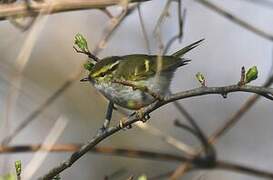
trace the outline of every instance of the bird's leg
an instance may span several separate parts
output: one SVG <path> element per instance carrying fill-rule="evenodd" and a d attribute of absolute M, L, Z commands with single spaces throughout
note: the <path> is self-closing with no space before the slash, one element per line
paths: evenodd
<path fill-rule="evenodd" d="M 146 122 L 149 118 L 150 120 L 150 116 L 151 115 L 147 114 L 145 116 L 144 109 L 142 108 L 138 110 L 129 115 L 129 117 L 136 116 L 136 118 L 142 121 L 142 122 Z M 126 117 L 124 117 L 120 119 L 119 124 L 119 125 L 122 129 L 125 128 L 125 125 L 123 125 L 127 122 L 128 118 Z M 127 129 L 133 128 L 131 127 L 133 126 L 130 125 L 126 126 Z"/>
<path fill-rule="evenodd" d="M 106 114 L 105 120 L 102 126 L 99 131 L 102 133 L 104 133 L 108 128 L 110 124 L 110 120 L 111 122 L 114 107 L 114 103 L 111 101 L 109 101 Z"/>
<path fill-rule="evenodd" d="M 128 129 L 132 128 L 132 125 L 125 126 L 125 124 L 127 121 L 128 120 L 127 117 L 124 117 L 120 119 L 119 122 L 119 126 L 123 129 L 126 127 Z"/>
<path fill-rule="evenodd" d="M 145 114 L 145 112 L 143 108 L 140 109 L 135 112 L 135 114 L 136 118 L 142 121 L 142 122 L 146 122 L 149 118 L 150 120 L 150 115 L 149 114 Z"/>

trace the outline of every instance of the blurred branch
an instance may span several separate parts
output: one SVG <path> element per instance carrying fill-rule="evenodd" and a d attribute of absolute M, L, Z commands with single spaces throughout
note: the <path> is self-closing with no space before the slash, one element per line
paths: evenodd
<path fill-rule="evenodd" d="M 154 35 L 157 39 L 159 46 L 159 54 L 158 52 L 159 57 L 163 54 L 164 50 L 164 45 L 161 34 L 161 26 L 164 20 L 168 15 L 169 13 L 168 11 L 171 4 L 172 0 L 167 0 L 163 10 L 162 11 L 158 19 L 154 29 L 153 31 Z M 160 62 L 160 57 L 159 60 Z"/>
<path fill-rule="evenodd" d="M 215 143 L 219 137 L 220 137 L 224 134 L 235 125 L 246 112 L 254 105 L 261 96 L 259 96 L 258 94 L 250 97 L 241 107 L 237 112 L 228 119 L 227 119 L 225 124 L 216 131 L 213 134 L 209 139 L 210 144 L 211 143 Z M 264 87 L 270 87 L 273 83 L 273 76 L 272 76 L 264 83 Z"/>
<path fill-rule="evenodd" d="M 186 16 L 186 12 L 185 8 L 182 12 L 182 3 L 181 1 L 183 0 L 178 0 L 177 6 L 178 10 L 178 29 L 179 27 L 178 33 L 179 34 L 175 35 L 171 38 L 169 40 L 166 44 L 164 49 L 163 54 L 166 54 L 170 48 L 173 43 L 178 39 L 180 42 L 181 43 L 183 38 L 184 32 L 184 27 Z"/>
<path fill-rule="evenodd" d="M 46 145 L 49 148 L 51 148 L 56 142 L 62 134 L 64 130 L 67 125 L 68 121 L 65 117 L 61 116 L 60 116 L 54 124 L 54 125 L 50 130 L 48 134 L 44 140 L 40 147 L 42 148 Z M 33 179 L 33 176 L 41 166 L 44 161 L 49 154 L 49 152 L 44 153 L 40 153 L 40 152 L 39 148 L 38 151 L 33 155 L 31 159 L 28 163 L 24 169 L 24 170 L 22 173 L 22 178 L 23 180 L 28 179 Z"/>
<path fill-rule="evenodd" d="M 262 7 L 273 9 L 273 2 L 269 0 L 241 0 L 244 1 L 249 2 L 257 5 L 264 6 Z"/>
<path fill-rule="evenodd" d="M 196 155 L 197 153 L 195 149 L 190 146 L 186 144 L 181 141 L 180 141 L 173 137 L 168 134 L 165 133 L 159 129 L 156 128 L 146 123 L 136 123 L 136 125 L 150 134 L 151 134 L 156 137 L 163 140 L 163 141 L 181 151 L 185 154 L 187 154 L 187 156 L 192 157 Z"/>
<path fill-rule="evenodd" d="M 107 147 L 96 147 L 88 152 L 105 155 L 118 156 L 131 158 L 152 159 L 150 160 L 168 161 L 181 162 L 185 161 L 185 157 L 170 154 L 139 150 L 131 149 Z M 79 150 L 82 145 L 80 144 L 66 144 L 44 145 L 39 144 L 35 145 L 30 145 L 0 146 L 0 153 L 24 153 L 40 151 L 61 153 L 66 152 L 73 152 Z M 271 178 L 273 177 L 273 173 L 268 172 L 254 168 L 253 168 L 239 164 L 236 164 L 224 161 L 218 160 L 220 161 L 216 161 L 216 165 L 214 169 L 219 169 L 233 171 L 241 173 L 250 174 L 261 177 Z M 170 175 L 174 171 L 170 171 L 159 176 L 165 177 Z M 151 179 L 157 179 L 156 177 Z"/>
<path fill-rule="evenodd" d="M 273 173 L 271 172 L 265 171 L 255 168 L 254 168 L 247 166 L 239 164 L 237 164 L 225 161 L 217 161 L 216 164 L 215 169 L 227 170 L 229 171 L 243 173 L 247 175 L 253 175 L 262 178 L 273 179 Z"/>
<path fill-rule="evenodd" d="M 212 94 L 216 94 L 225 95 L 225 97 L 228 93 L 237 92 L 248 92 L 255 93 L 259 95 L 263 96 L 271 100 L 272 100 L 273 96 L 273 88 L 269 88 L 256 86 L 246 85 L 242 86 L 236 85 L 229 85 L 231 86 L 215 87 L 203 87 L 192 89 L 187 91 L 179 92 L 181 93 L 176 93 L 165 98 L 165 102 L 164 100 L 160 105 L 163 105 L 176 100 L 188 98 L 192 97 L 205 95 Z M 266 96 L 269 95 L 270 97 Z"/>
<path fill-rule="evenodd" d="M 215 144 L 218 139 L 222 136 L 236 124 L 243 116 L 258 100 L 261 96 L 254 94 L 256 95 L 251 96 L 241 107 L 239 110 L 228 119 L 225 122 L 223 126 L 222 126 L 218 129 L 210 136 L 208 140 L 210 144 Z M 184 174 L 189 167 L 190 169 L 190 164 L 186 163 L 183 163 L 174 171 L 171 177 L 171 179 L 176 179 Z M 270 87 L 273 83 L 273 74 L 272 76 L 268 78 L 268 80 L 262 85 L 265 87 Z M 200 149 L 199 152 L 200 153 L 204 150 Z"/>
<path fill-rule="evenodd" d="M 69 79 L 64 82 L 63 85 L 58 88 L 50 97 L 46 99 L 46 101 L 35 110 L 25 119 L 19 124 L 11 134 L 6 136 L 2 141 L 2 143 L 7 144 L 12 141 L 12 139 L 16 137 L 23 129 L 35 119 L 49 106 L 56 101 L 58 97 L 59 97 L 76 81 L 77 81 L 81 73 L 82 72 L 78 72 L 78 73 Z M 133 6 L 128 8 L 127 14 L 122 13 L 122 14 L 117 17 L 115 17 L 111 20 L 116 23 L 111 23 L 102 37 L 98 44 L 95 48 L 93 52 L 94 56 L 95 55 L 101 50 L 102 50 L 101 43 L 105 44 L 109 39 L 110 37 L 115 31 L 119 25 L 123 22 L 124 18 L 128 16 L 135 8 L 135 6 Z"/>
<path fill-rule="evenodd" d="M 25 119 L 19 124 L 11 134 L 7 136 L 3 139 L 1 144 L 9 144 L 13 138 L 15 138 L 17 134 L 21 132 L 25 127 L 35 119 L 50 105 L 63 93 L 66 89 L 72 85 L 73 81 L 74 80 L 70 79 L 51 96 L 42 104 L 35 110 Z"/>
<path fill-rule="evenodd" d="M 39 34 L 40 34 L 44 26 L 47 19 L 47 17 L 42 16 L 42 13 L 49 12 L 51 11 L 51 5 L 52 5 L 51 1 L 47 1 L 48 7 L 47 5 L 47 9 L 43 9 L 35 19 L 36 19 L 32 27 L 28 33 L 26 39 L 25 39 L 23 44 L 15 61 L 14 64 L 16 68 L 16 72 L 11 76 L 11 80 L 17 87 L 18 89 L 21 85 L 21 77 L 24 70 L 30 58 L 34 46 Z M 11 114 L 11 107 L 18 97 L 18 93 L 16 89 L 12 86 L 8 89 L 8 93 L 6 97 L 6 107 L 7 107 L 6 111 L 6 115 L 4 125 L 8 124 L 9 116 L 10 112 Z M 7 141 L 3 140 L 5 141 L 1 143 L 8 143 L 8 139 Z M 4 128 L 5 131 L 9 128 Z"/>
<path fill-rule="evenodd" d="M 90 150 L 89 152 L 107 155 L 122 156 L 122 157 L 139 158 L 157 160 L 182 162 L 181 161 L 186 161 L 186 158 L 182 156 L 173 155 L 165 153 L 160 153 L 149 151 L 139 150 L 124 148 L 120 148 L 108 147 L 104 146 L 102 147 L 96 147 Z M 22 145 L 4 146 L 0 146 L 0 152 L 1 154 L 6 153 L 25 153 L 34 152 L 38 151 L 63 153 L 64 152 L 74 152 L 80 150 L 80 148 L 84 145 L 82 144 L 62 144 L 48 145 L 34 144 L 32 145 Z"/>
<path fill-rule="evenodd" d="M 109 6 L 111 6 L 116 5 L 120 3 L 120 0 L 59 0 L 57 1 L 53 1 L 52 11 L 48 12 L 46 12 L 50 14 L 71 11 L 80 10 L 93 9 L 103 9 Z M 8 17 L 12 17 L 14 16 L 19 17 L 30 16 L 34 16 L 38 14 L 41 11 L 49 6 L 46 2 L 42 1 L 40 2 L 33 2 L 29 4 L 29 8 L 31 8 L 32 13 L 30 13 L 24 2 L 15 3 L 9 4 L 1 4 L 0 7 L 0 20 L 4 20 Z M 139 2 L 150 1 L 148 0 L 131 0 L 131 3 L 135 2 Z"/>
<path fill-rule="evenodd" d="M 137 7 L 138 9 L 138 13 L 141 27 L 142 33 L 144 37 L 145 44 L 148 54 L 151 54 L 150 42 L 149 41 L 147 31 L 145 27 L 145 25 L 141 9 L 140 3 L 139 2 Z"/>
<path fill-rule="evenodd" d="M 123 127 L 130 126 L 136 122 L 140 121 L 146 116 L 160 107 L 164 105 L 177 100 L 182 99 L 210 94 L 225 94 L 238 91 L 257 93 L 261 95 L 264 94 L 271 95 L 273 98 L 273 88 L 266 88 L 262 87 L 245 85 L 244 86 L 234 85 L 229 86 L 219 87 L 202 87 L 182 92 L 177 93 L 169 96 L 164 99 L 164 101 L 158 101 L 140 110 L 142 113 L 136 113 L 133 115 L 128 117 L 126 122 L 124 122 Z M 81 147 L 79 151 L 74 152 L 67 160 L 53 168 L 44 176 L 40 179 L 50 179 L 52 178 L 66 169 L 70 167 L 85 154 L 93 148 L 102 141 L 107 138 L 123 129 L 120 125 L 116 125 L 118 126 L 111 127 L 102 133 L 99 133 L 93 137 L 90 141 Z"/>
<path fill-rule="evenodd" d="M 256 34 L 257 35 L 262 37 L 268 40 L 273 41 L 273 35 L 264 31 L 265 30 L 260 29 L 253 25 L 252 25 L 238 17 L 226 11 L 226 10 L 215 4 L 214 3 L 207 0 L 194 0 L 197 2 L 203 5 L 213 11 L 219 14 L 227 19 L 240 26 Z"/>
<path fill-rule="evenodd" d="M 232 172 L 235 172 L 247 175 L 252 175 L 261 178 L 272 179 L 273 177 L 273 173 L 268 171 L 261 170 L 257 168 L 255 168 L 240 164 L 236 163 L 229 162 L 221 160 L 217 160 L 215 163 L 215 165 L 213 168 L 209 168 L 209 170 L 224 170 Z M 154 176 L 147 178 L 150 180 L 154 180 L 165 179 L 174 173 L 176 171 L 170 171 Z M 193 170 L 197 170 L 199 169 L 197 168 L 195 169 L 191 169 Z M 200 169 L 202 170 L 204 168 L 199 168 Z M 175 178 L 170 178 L 173 179 Z"/>

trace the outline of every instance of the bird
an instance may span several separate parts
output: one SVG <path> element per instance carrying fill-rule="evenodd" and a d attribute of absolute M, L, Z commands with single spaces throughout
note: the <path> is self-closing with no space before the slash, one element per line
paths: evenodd
<path fill-rule="evenodd" d="M 174 72 L 180 67 L 188 64 L 191 60 L 183 57 L 186 53 L 197 47 L 204 39 L 201 39 L 185 47 L 170 55 L 162 55 L 164 56 L 141 54 L 133 54 L 121 56 L 112 56 L 104 58 L 94 64 L 90 63 L 89 72 L 88 76 L 80 81 L 88 81 L 108 99 L 118 106 L 131 110 L 138 110 L 149 105 L 157 100 L 157 97 L 164 97 L 167 93 L 174 75 Z"/>

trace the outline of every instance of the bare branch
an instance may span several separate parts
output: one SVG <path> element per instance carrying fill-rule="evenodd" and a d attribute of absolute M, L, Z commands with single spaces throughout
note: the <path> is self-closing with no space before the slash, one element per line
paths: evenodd
<path fill-rule="evenodd" d="M 228 12 L 224 9 L 217 5 L 207 0 L 194 0 L 197 2 L 203 5 L 213 11 L 219 14 L 227 19 L 244 28 L 262 37 L 271 41 L 273 41 L 273 35 L 264 31 L 263 30 L 256 27 L 257 26 L 252 25 L 238 17 Z"/>
<path fill-rule="evenodd" d="M 128 117 L 126 122 L 124 122 L 124 127 L 130 126 L 132 124 L 141 120 L 146 116 L 160 107 L 176 100 L 183 99 L 191 97 L 206 95 L 211 94 L 225 94 L 240 91 L 245 92 L 249 92 L 263 94 L 269 94 L 273 95 L 273 88 L 266 88 L 262 87 L 245 85 L 246 86 L 230 85 L 232 86 L 216 87 L 203 87 L 190 90 L 182 92 L 166 97 L 164 101 L 158 101 L 148 106 L 142 110 L 143 117 L 136 116 L 136 114 Z M 52 178 L 66 169 L 72 166 L 76 161 L 102 141 L 108 137 L 116 133 L 122 129 L 118 124 L 117 126 L 109 128 L 103 133 L 100 133 L 95 136 L 78 151 L 74 152 L 66 161 L 55 167 L 50 170 L 45 176 L 41 177 L 41 179 L 48 180 Z"/>
<path fill-rule="evenodd" d="M 239 164 L 232 163 L 225 161 L 217 161 L 216 164 L 215 168 L 218 169 L 227 170 L 229 171 L 243 173 L 247 175 L 253 175 L 262 178 L 273 179 L 273 173 L 271 172 L 264 171 L 256 168 L 254 168 L 247 166 Z"/>
<path fill-rule="evenodd" d="M 240 173 L 243 174 L 247 175 L 251 175 L 261 178 L 273 179 L 273 173 L 271 172 L 266 171 L 240 164 L 236 163 L 233 163 L 221 160 L 217 160 L 215 163 L 215 167 L 214 167 L 209 170 L 219 170 L 217 169 L 223 170 Z M 168 177 L 174 173 L 176 171 L 169 171 L 164 173 L 153 177 L 150 177 L 147 179 L 151 180 L 155 180 L 162 179 Z M 194 169 L 191 170 L 198 170 L 198 168 Z M 169 178 L 173 180 L 176 178 Z M 200 169 L 202 169 L 201 167 Z"/>
<path fill-rule="evenodd" d="M 46 99 L 46 101 L 35 110 L 25 119 L 19 124 L 11 134 L 5 137 L 2 141 L 2 143 L 7 144 L 15 137 L 29 124 L 35 119 L 49 106 L 54 102 L 55 102 L 57 98 L 61 96 L 75 81 L 77 81 L 81 73 L 81 71 L 74 76 L 63 83 L 50 97 Z M 132 7 L 127 10 L 127 14 L 123 14 L 117 17 L 112 18 L 115 19 L 115 23 L 111 24 L 107 29 L 105 33 L 94 50 L 92 54 L 96 55 L 102 48 L 100 47 L 101 43 L 105 44 L 109 39 L 111 35 L 112 35 L 122 22 L 126 16 L 130 14 L 134 8 L 135 6 Z"/>
<path fill-rule="evenodd" d="M 132 149 L 124 148 L 118 148 L 102 146 L 103 147 L 96 147 L 90 150 L 89 152 L 106 155 L 121 156 L 123 157 L 136 158 L 148 159 L 157 160 L 167 161 L 182 162 L 186 160 L 186 158 L 182 156 L 180 156 L 164 153 L 160 153 L 149 151 Z M 69 152 L 74 152 L 80 150 L 80 148 L 84 145 L 82 144 L 61 144 L 49 145 L 34 144 L 30 145 L 22 145 L 4 146 L 0 146 L 0 153 L 26 153 L 39 151 L 44 152 L 54 152 L 58 153 Z"/>
<path fill-rule="evenodd" d="M 60 0 L 56 1 L 53 1 L 52 11 L 48 12 L 46 12 L 50 14 L 63 12 L 79 10 L 94 9 L 103 9 L 109 6 L 111 6 L 116 5 L 120 3 L 120 0 L 68 0 Z M 0 20 L 4 20 L 8 17 L 12 17 L 15 16 L 19 17 L 30 16 L 34 16 L 44 9 L 47 9 L 47 6 L 49 6 L 46 2 L 40 1 L 42 2 L 34 2 L 29 5 L 32 11 L 30 14 L 28 9 L 25 5 L 25 3 L 20 3 L 4 4 L 0 5 Z M 147 1 L 149 0 L 131 0 L 131 2 L 142 2 Z"/>
<path fill-rule="evenodd" d="M 209 143 L 211 144 L 215 144 L 218 139 L 235 125 L 248 110 L 256 103 L 261 96 L 258 95 L 258 94 L 254 94 L 256 95 L 251 96 L 241 107 L 239 110 L 228 119 L 225 122 L 223 126 L 222 126 L 213 133 L 209 138 Z M 191 165 L 187 163 L 183 163 L 174 171 L 171 177 L 171 179 L 177 179 L 177 177 L 181 176 L 185 173 L 187 169 L 189 169 Z M 273 81 L 273 76 L 271 76 L 264 84 L 263 86 L 265 87 L 269 87 L 272 85 Z M 204 150 L 200 149 L 199 152 L 200 153 Z"/>
<path fill-rule="evenodd" d="M 138 8 L 138 12 L 140 23 L 143 36 L 144 36 L 145 44 L 148 54 L 151 54 L 150 41 L 149 43 L 148 35 L 146 30 L 144 21 L 141 9 L 140 2 L 137 7 Z"/>

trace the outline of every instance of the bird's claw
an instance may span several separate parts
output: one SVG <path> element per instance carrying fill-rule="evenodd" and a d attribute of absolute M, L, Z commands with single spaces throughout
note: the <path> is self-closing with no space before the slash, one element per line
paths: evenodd
<path fill-rule="evenodd" d="M 149 114 L 145 114 L 144 110 L 143 109 L 139 109 L 141 110 L 136 111 L 135 115 L 137 119 L 142 120 L 140 121 L 145 122 L 149 119 L 150 119 L 150 115 Z"/>
<path fill-rule="evenodd" d="M 128 129 L 132 128 L 132 125 L 129 125 L 125 126 L 125 124 L 127 120 L 127 118 L 121 118 L 120 122 L 119 120 L 119 125 L 121 129 L 127 128 Z"/>

